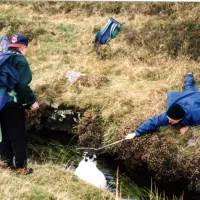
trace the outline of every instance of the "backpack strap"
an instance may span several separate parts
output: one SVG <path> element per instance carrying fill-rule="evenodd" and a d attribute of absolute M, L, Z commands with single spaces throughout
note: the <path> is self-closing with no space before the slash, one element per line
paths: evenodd
<path fill-rule="evenodd" d="M 100 31 L 101 35 L 103 35 L 105 33 L 112 22 L 112 20 L 110 18 L 108 21 Z"/>
<path fill-rule="evenodd" d="M 10 57 L 10 63 L 11 65 L 12 61 L 14 55 L 17 55 L 24 56 L 18 52 L 14 52 L 7 50 L 9 51 L 4 51 L 12 54 Z"/>

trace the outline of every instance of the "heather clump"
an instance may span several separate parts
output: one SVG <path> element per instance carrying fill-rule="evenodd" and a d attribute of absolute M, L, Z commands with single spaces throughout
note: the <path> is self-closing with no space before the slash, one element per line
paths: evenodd
<path fill-rule="evenodd" d="M 174 58 L 181 55 L 191 57 L 189 58 L 197 60 L 200 54 L 198 46 L 200 41 L 199 35 L 200 28 L 197 17 L 196 19 L 192 18 L 181 20 L 159 20 L 155 23 L 156 22 L 150 20 L 146 23 L 139 29 L 135 29 L 131 27 L 126 32 L 125 36 L 127 43 L 135 48 L 147 48 L 150 52 L 155 54 L 160 53 L 165 53 L 170 56 Z"/>
<path fill-rule="evenodd" d="M 87 147 L 96 147 L 98 148 L 101 143 L 102 139 L 103 127 L 103 122 L 101 117 L 98 113 L 93 110 L 86 110 L 88 111 L 84 112 L 82 117 L 77 128 L 77 133 L 79 137 L 79 139 L 80 145 L 84 145 Z"/>

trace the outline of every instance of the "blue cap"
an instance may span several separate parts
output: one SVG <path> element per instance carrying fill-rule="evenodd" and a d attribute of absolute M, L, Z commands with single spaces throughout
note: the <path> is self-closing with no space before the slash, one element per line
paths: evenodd
<path fill-rule="evenodd" d="M 13 35 L 12 34 L 10 41 L 10 45 L 9 43 L 8 47 L 17 47 L 28 46 L 28 37 L 23 34 L 17 33 Z"/>

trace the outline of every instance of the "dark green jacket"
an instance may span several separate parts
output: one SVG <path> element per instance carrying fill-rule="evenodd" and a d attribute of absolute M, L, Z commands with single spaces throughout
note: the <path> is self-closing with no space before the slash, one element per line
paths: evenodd
<path fill-rule="evenodd" d="M 12 66 L 16 68 L 19 73 L 19 81 L 15 87 L 14 90 L 9 90 L 8 92 L 8 96 L 7 103 L 12 102 L 16 102 L 24 104 L 26 104 L 29 106 L 31 106 L 36 100 L 36 98 L 32 90 L 29 85 L 32 79 L 32 73 L 31 73 L 29 65 L 26 59 L 23 55 L 18 55 L 21 54 L 17 49 L 13 48 L 9 48 L 8 50 L 14 53 L 11 64 L 12 64 Z"/>

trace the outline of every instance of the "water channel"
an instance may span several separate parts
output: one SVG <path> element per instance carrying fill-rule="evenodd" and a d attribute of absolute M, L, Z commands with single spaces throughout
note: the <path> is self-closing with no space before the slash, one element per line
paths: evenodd
<path fill-rule="evenodd" d="M 116 189 L 116 184 L 118 180 L 119 188 L 118 190 L 120 194 L 122 200 L 146 200 L 150 199 L 150 193 L 158 189 L 151 179 L 151 176 L 146 171 L 142 171 L 136 176 L 131 178 L 127 175 L 125 166 L 123 165 L 123 161 L 118 160 L 114 155 L 102 154 L 98 156 L 97 167 L 102 171 L 106 178 L 108 184 L 108 188 L 111 192 L 115 193 Z M 31 145 L 33 145 L 42 151 L 48 159 L 65 161 L 69 164 L 75 164 L 76 167 L 82 159 L 82 152 L 78 151 L 76 147 L 77 143 L 76 138 L 75 141 L 71 135 L 67 135 L 62 132 L 58 131 L 48 131 L 46 129 L 39 133 L 31 134 L 30 141 L 30 151 L 34 151 L 31 149 Z M 169 197 L 161 198 L 153 198 L 151 199 L 159 200 L 163 199 L 164 200 L 200 200 L 199 194 L 189 192 L 184 194 L 184 198 L 183 199 L 179 190 L 179 197 L 174 197 L 171 193 Z M 165 193 L 163 188 L 159 188 L 159 194 L 163 194 Z M 176 188 L 180 190 L 181 186 Z M 64 152 L 60 153 L 56 154 L 56 152 Z M 64 147 L 65 151 L 62 150 Z M 36 152 L 32 152 L 33 154 Z"/>

